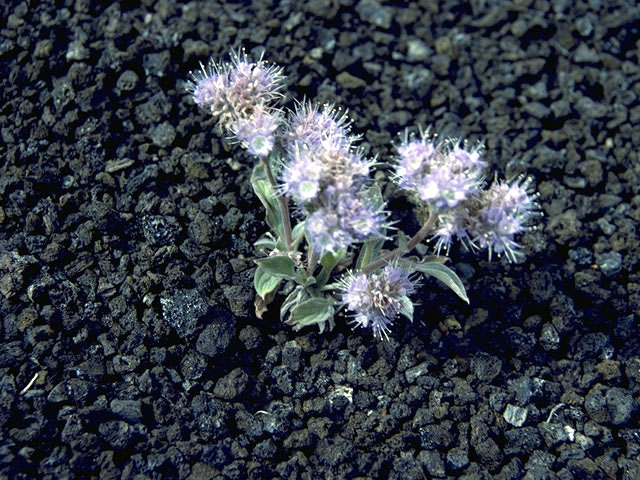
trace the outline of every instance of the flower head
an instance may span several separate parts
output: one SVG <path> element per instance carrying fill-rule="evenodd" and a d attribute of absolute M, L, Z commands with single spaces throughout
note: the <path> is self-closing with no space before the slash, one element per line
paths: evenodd
<path fill-rule="evenodd" d="M 414 192 L 423 201 L 439 209 L 452 208 L 477 191 L 482 182 L 482 172 L 484 165 L 477 148 L 469 150 L 462 149 L 458 142 L 450 141 L 435 143 L 425 134 L 420 140 L 406 138 L 398 148 L 398 158 L 396 166 L 396 180 L 400 187 Z"/>
<path fill-rule="evenodd" d="M 323 167 L 319 158 L 311 153 L 307 150 L 296 149 L 296 151 L 289 155 L 290 159 L 285 165 L 282 171 L 281 178 L 282 182 L 281 187 L 283 193 L 300 203 L 315 199 L 320 194 L 320 183 L 323 177 Z"/>
<path fill-rule="evenodd" d="M 349 133 L 349 122 L 346 112 L 342 112 L 331 105 L 318 106 L 307 101 L 298 106 L 290 119 L 285 137 L 286 146 L 290 152 L 299 149 L 304 149 L 349 147 L 355 138 Z"/>
<path fill-rule="evenodd" d="M 267 156 L 273 148 L 275 143 L 275 134 L 279 124 L 277 115 L 262 107 L 256 107 L 251 115 L 247 117 L 241 117 L 233 124 L 232 129 L 238 139 L 246 148 L 252 154 L 261 157 Z"/>
<path fill-rule="evenodd" d="M 217 117 L 220 127 L 236 135 L 242 144 L 254 155 L 263 156 L 269 153 L 275 142 L 274 134 L 278 126 L 278 112 L 272 105 L 281 95 L 278 91 L 283 87 L 281 68 L 268 65 L 262 59 L 257 62 L 250 62 L 244 53 L 239 53 L 233 56 L 230 63 L 210 61 L 207 66 L 201 65 L 201 70 L 192 74 L 188 87 L 196 104 Z"/>
<path fill-rule="evenodd" d="M 312 212 L 306 221 L 306 228 L 311 238 L 314 249 L 321 254 L 326 251 L 333 252 L 345 250 L 354 243 L 362 241 L 372 236 L 383 236 L 386 229 L 386 216 L 383 211 L 366 198 L 365 192 L 346 191 L 338 194 L 330 199 L 324 199 L 326 204 Z"/>
<path fill-rule="evenodd" d="M 515 240 L 515 236 L 531 229 L 531 219 L 537 212 L 538 208 L 530 188 L 531 179 L 520 179 L 514 182 L 501 182 L 495 181 L 486 189 L 467 199 L 455 208 L 446 212 L 439 217 L 439 224 L 434 235 L 438 253 L 443 248 L 447 250 L 454 237 L 462 241 L 465 246 L 472 249 L 488 249 L 490 260 L 493 253 L 504 254 L 509 261 L 515 261 L 522 255 L 519 245 Z"/>
<path fill-rule="evenodd" d="M 474 243 L 481 248 L 487 248 L 490 259 L 493 251 L 499 255 L 504 254 L 511 261 L 516 261 L 518 257 L 522 255 L 520 248 L 514 238 L 517 235 L 531 229 L 530 222 L 537 210 L 537 206 L 528 191 L 531 180 L 527 179 L 513 182 L 495 182 L 479 195 L 477 208 L 473 216 L 469 218 L 468 232 Z"/>
<path fill-rule="evenodd" d="M 364 328 L 371 328 L 374 335 L 379 338 L 383 336 L 388 338 L 388 333 L 394 318 L 403 311 L 403 304 L 408 301 L 408 296 L 413 293 L 415 286 L 406 271 L 394 265 L 386 265 L 383 270 L 376 273 L 350 275 L 342 281 L 342 302 L 351 311 L 355 313 L 351 323 Z"/>

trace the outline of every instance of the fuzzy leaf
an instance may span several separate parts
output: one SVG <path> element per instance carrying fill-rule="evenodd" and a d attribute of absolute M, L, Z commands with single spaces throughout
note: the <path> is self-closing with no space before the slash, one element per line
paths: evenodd
<path fill-rule="evenodd" d="M 346 254 L 346 250 L 341 250 L 335 253 L 329 252 L 325 252 L 320 259 L 320 263 L 323 268 L 317 277 L 317 284 L 320 286 L 324 285 L 329 279 L 332 272 L 336 266 L 341 260 L 345 258 Z"/>
<path fill-rule="evenodd" d="M 284 234 L 282 228 L 282 219 L 279 207 L 274 190 L 268 180 L 263 164 L 259 162 L 253 169 L 250 181 L 254 191 L 265 208 L 266 212 L 266 219 L 267 223 L 271 228 L 281 239 Z"/>
<path fill-rule="evenodd" d="M 276 241 L 271 237 L 267 235 L 264 235 L 253 244 L 256 249 L 262 249 L 270 252 L 276 248 Z"/>
<path fill-rule="evenodd" d="M 426 262 L 424 263 L 415 263 L 411 266 L 416 270 L 426 275 L 434 277 L 442 282 L 467 303 L 470 303 L 464 287 L 460 279 L 454 271 L 438 262 Z"/>
<path fill-rule="evenodd" d="M 294 261 L 289 256 L 283 255 L 272 256 L 259 259 L 255 261 L 264 271 L 273 276 L 280 279 L 294 280 L 297 278 Z"/>
<path fill-rule="evenodd" d="M 357 271 L 366 266 L 373 261 L 378 258 L 378 257 L 386 240 L 385 238 L 377 237 L 373 237 L 366 240 L 360 249 L 356 262 L 355 269 Z"/>
<path fill-rule="evenodd" d="M 283 279 L 273 275 L 261 266 L 257 267 L 254 277 L 254 286 L 257 294 L 263 299 L 267 298 L 269 294 L 273 292 L 277 289 Z"/>
<path fill-rule="evenodd" d="M 401 314 L 406 317 L 409 321 L 413 322 L 414 305 L 412 301 L 407 296 L 403 296 L 401 299 L 400 315 Z"/>
<path fill-rule="evenodd" d="M 302 286 L 298 285 L 291 292 L 284 300 L 281 306 L 280 311 L 280 319 L 284 322 L 285 317 L 290 310 L 307 298 L 307 294 Z"/>
<path fill-rule="evenodd" d="M 292 239 L 294 248 L 296 248 L 304 238 L 305 227 L 306 225 L 306 221 L 300 221 L 293 227 L 292 232 Z"/>
<path fill-rule="evenodd" d="M 409 238 L 404 232 L 400 230 L 397 235 L 398 239 L 398 248 L 399 248 L 401 252 L 407 252 L 408 250 L 408 244 Z"/>
<path fill-rule="evenodd" d="M 286 323 L 294 325 L 296 329 L 306 326 L 317 324 L 323 325 L 326 321 L 332 320 L 334 313 L 333 303 L 325 297 L 313 297 L 299 304 L 292 309 L 291 314 Z"/>

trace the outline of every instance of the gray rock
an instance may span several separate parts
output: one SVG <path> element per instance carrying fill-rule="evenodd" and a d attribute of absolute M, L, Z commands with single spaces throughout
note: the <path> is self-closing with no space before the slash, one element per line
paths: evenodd
<path fill-rule="evenodd" d="M 139 81 L 139 77 L 134 71 L 130 70 L 126 70 L 121 73 L 116 83 L 116 87 L 118 92 L 129 92 L 134 90 Z"/>
<path fill-rule="evenodd" d="M 421 464 L 428 474 L 435 478 L 445 478 L 446 474 L 444 461 L 442 456 L 439 452 L 432 450 L 423 450 L 418 454 L 417 459 L 420 464 Z"/>
<path fill-rule="evenodd" d="M 574 59 L 576 63 L 597 63 L 601 60 L 598 54 L 595 50 L 589 48 L 585 43 L 581 43 L 576 50 L 574 55 Z"/>
<path fill-rule="evenodd" d="M 428 362 L 424 362 L 416 366 L 410 368 L 405 371 L 405 377 L 408 383 L 412 383 L 419 377 L 426 374 L 428 371 Z"/>
<path fill-rule="evenodd" d="M 236 332 L 236 317 L 229 312 L 219 307 L 214 307 L 207 313 L 207 318 L 210 322 L 205 329 L 201 332 L 196 343 L 196 350 L 206 356 L 211 357 L 215 357 L 225 352 Z"/>
<path fill-rule="evenodd" d="M 592 252 L 588 249 L 584 247 L 580 247 L 569 250 L 569 258 L 578 264 L 583 266 L 590 265 L 593 261 L 593 256 Z"/>
<path fill-rule="evenodd" d="M 528 414 L 528 410 L 508 403 L 502 417 L 504 418 L 506 422 L 516 427 L 521 427 L 525 422 Z"/>
<path fill-rule="evenodd" d="M 294 372 L 299 370 L 301 365 L 300 366 L 301 347 L 294 339 L 285 343 L 282 350 L 282 363 Z"/>
<path fill-rule="evenodd" d="M 175 128 L 168 122 L 166 121 L 150 129 L 150 137 L 153 143 L 159 147 L 163 148 L 167 148 L 172 144 L 175 139 L 176 135 Z"/>
<path fill-rule="evenodd" d="M 252 350 L 257 348 L 261 345 L 262 341 L 259 329 L 250 325 L 246 325 L 240 332 L 239 337 L 242 342 L 247 350 Z"/>
<path fill-rule="evenodd" d="M 173 244 L 180 230 L 180 226 L 177 220 L 173 217 L 169 216 L 151 215 L 147 215 L 142 220 L 142 226 L 143 234 L 150 245 L 157 247 L 167 245 Z"/>
<path fill-rule="evenodd" d="M 490 383 L 500 374 L 502 366 L 501 360 L 496 357 L 491 356 L 485 353 L 481 353 L 474 356 L 471 361 L 471 370 L 476 377 L 483 383 Z"/>
<path fill-rule="evenodd" d="M 110 404 L 111 409 L 114 414 L 131 423 L 140 423 L 143 418 L 141 407 L 141 400 L 129 400 L 113 399 Z"/>
<path fill-rule="evenodd" d="M 357 5 L 356 10 L 362 20 L 384 29 L 390 29 L 392 18 L 392 10 L 388 7 L 384 7 L 376 0 L 361 0 Z"/>
<path fill-rule="evenodd" d="M 206 369 L 207 363 L 205 357 L 195 352 L 190 352 L 181 360 L 181 372 L 184 378 L 188 380 L 196 380 L 202 377 L 203 374 Z"/>
<path fill-rule="evenodd" d="M 443 426 L 436 424 L 430 424 L 420 428 L 419 427 L 419 432 L 422 448 L 429 450 L 438 449 L 445 449 L 452 445 L 454 439 L 450 432 L 446 430 Z"/>
<path fill-rule="evenodd" d="M 571 430 L 561 424 L 543 422 L 538 425 L 538 430 L 542 436 L 547 447 L 554 450 L 560 443 L 568 442 L 573 440 Z"/>
<path fill-rule="evenodd" d="M 425 62 L 432 53 L 432 50 L 428 47 L 426 43 L 420 39 L 413 38 L 407 42 L 407 60 L 410 62 Z"/>
<path fill-rule="evenodd" d="M 601 271 L 608 277 L 611 278 L 617 275 L 621 271 L 622 267 L 622 256 L 620 253 L 611 251 L 600 254 L 596 254 L 596 263 Z"/>
<path fill-rule="evenodd" d="M 550 323 L 545 323 L 542 327 L 539 340 L 541 345 L 544 350 L 548 351 L 552 351 L 557 350 L 560 346 L 560 337 L 557 331 L 554 326 Z"/>
<path fill-rule="evenodd" d="M 481 463 L 491 471 L 493 471 L 500 467 L 504 459 L 504 456 L 500 448 L 492 438 L 488 438 L 488 439 L 473 446 L 474 449 Z"/>
<path fill-rule="evenodd" d="M 577 360 L 585 360 L 589 358 L 594 358 L 599 357 L 610 358 L 613 351 L 613 348 L 607 335 L 600 332 L 596 332 L 592 333 L 586 333 L 579 338 L 573 347 L 572 352 L 573 357 Z"/>
<path fill-rule="evenodd" d="M 550 108 L 539 102 L 535 101 L 527 103 L 523 106 L 523 110 L 530 115 L 535 118 L 539 119 L 543 119 L 549 116 L 551 112 Z"/>
<path fill-rule="evenodd" d="M 523 456 L 528 455 L 540 448 L 543 442 L 542 438 L 535 427 L 523 427 L 509 430 L 504 433 L 507 444 L 504 450 L 504 454 L 509 456 L 514 455 Z"/>
<path fill-rule="evenodd" d="M 232 400 L 240 396 L 247 388 L 249 379 L 248 374 L 240 368 L 236 368 L 224 377 L 218 380 L 214 389 L 214 396 L 227 400 Z"/>
<path fill-rule="evenodd" d="M 207 313 L 209 306 L 205 297 L 196 289 L 176 291 L 171 297 L 160 300 L 163 310 L 162 314 L 163 320 L 173 328 L 181 338 L 186 338 L 194 333 L 199 319 Z"/>
<path fill-rule="evenodd" d="M 631 419 L 634 413 L 638 409 L 638 405 L 630 391 L 628 390 L 616 387 L 607 387 L 601 384 L 597 384 L 588 392 L 585 398 L 585 408 L 589 416 L 595 421 L 604 425 L 621 426 L 627 424 Z"/>
<path fill-rule="evenodd" d="M 592 33 L 593 29 L 593 24 L 589 18 L 585 16 L 577 19 L 574 23 L 575 28 L 582 37 L 588 37 Z"/>
<path fill-rule="evenodd" d="M 140 364 L 140 359 L 133 355 L 116 355 L 113 359 L 113 367 L 115 372 L 122 374 L 133 372 Z"/>
<path fill-rule="evenodd" d="M 461 447 L 457 447 L 448 451 L 446 457 L 448 467 L 455 472 L 459 471 L 463 469 L 469 465 L 469 460 L 468 449 Z"/>

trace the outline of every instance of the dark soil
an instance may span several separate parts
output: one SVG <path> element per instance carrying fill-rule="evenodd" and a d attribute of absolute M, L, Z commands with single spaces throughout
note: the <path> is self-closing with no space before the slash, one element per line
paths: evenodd
<path fill-rule="evenodd" d="M 0 30 L 0 136 L 0 477 L 14 479 L 53 478 L 165 478 L 296 479 L 359 478 L 640 479 L 640 341 L 640 233 L 640 8 L 632 1 L 418 1 L 407 3 L 374 0 L 216 2 L 143 1 L 139 4 L 62 0 L 3 3 Z M 463 277 L 472 303 L 468 306 L 434 281 L 421 286 L 414 324 L 397 321 L 390 342 L 375 341 L 367 331 L 352 332 L 341 317 L 332 333 L 294 332 L 279 321 L 275 308 L 260 321 L 253 313 L 253 243 L 264 230 L 263 212 L 247 181 L 253 160 L 215 133 L 213 120 L 195 107 L 184 86 L 189 73 L 210 56 L 221 57 L 243 45 L 249 53 L 283 65 L 288 76 L 288 102 L 306 97 L 347 107 L 367 151 L 389 160 L 396 134 L 411 126 L 433 126 L 434 131 L 486 143 L 486 160 L 503 176 L 532 175 L 544 215 L 539 228 L 521 239 L 528 259 L 517 265 L 483 259 L 454 248 L 451 265 Z M 408 230 L 418 228 L 401 197 L 391 203 Z"/>

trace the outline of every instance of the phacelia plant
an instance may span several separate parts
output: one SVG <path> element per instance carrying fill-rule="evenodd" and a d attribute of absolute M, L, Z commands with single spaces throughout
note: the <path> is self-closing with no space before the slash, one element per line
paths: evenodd
<path fill-rule="evenodd" d="M 254 281 L 256 292 L 256 314 L 260 317 L 283 286 L 288 293 L 280 309 L 281 318 L 296 329 L 315 324 L 322 330 L 333 326 L 335 312 L 343 307 L 350 311 L 350 324 L 370 330 L 376 338 L 388 337 L 392 323 L 400 315 L 412 321 L 414 305 L 410 298 L 416 287 L 420 274 L 435 277 L 468 302 L 464 286 L 454 271 L 444 265 L 451 244 L 455 238 L 471 251 L 483 249 L 515 261 L 523 256 L 515 237 L 531 228 L 537 209 L 530 179 L 519 178 L 512 182 L 496 181 L 487 186 L 481 146 L 469 146 L 457 140 L 423 134 L 417 137 L 406 134 L 397 148 L 397 157 L 388 163 L 367 159 L 356 145 L 359 137 L 352 133 L 346 113 L 332 106 L 302 102 L 292 111 L 283 112 L 278 106 L 284 81 L 282 69 L 262 61 L 253 62 L 242 52 L 232 55 L 230 62 L 210 62 L 192 75 L 189 87 L 194 103 L 216 117 L 221 129 L 257 159 L 251 178 L 252 187 L 266 210 L 266 222 L 271 229 L 254 244 L 259 254 Z M 392 180 L 427 214 L 419 231 L 411 237 L 393 227 L 380 188 L 371 178 L 375 167 L 389 168 Z M 421 258 L 410 253 L 426 239 L 434 242 L 435 254 Z"/>

